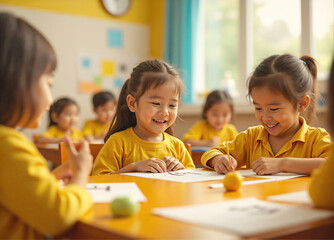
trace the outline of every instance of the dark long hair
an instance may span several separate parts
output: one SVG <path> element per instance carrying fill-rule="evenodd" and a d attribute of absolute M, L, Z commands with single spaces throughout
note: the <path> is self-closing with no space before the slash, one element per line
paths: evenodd
<path fill-rule="evenodd" d="M 131 112 L 128 107 L 126 99 L 129 94 L 133 96 L 136 100 L 138 102 L 140 98 L 148 89 L 152 88 L 156 88 L 168 82 L 173 81 L 176 86 L 176 91 L 180 94 L 183 88 L 183 84 L 176 70 L 170 65 L 160 60 L 148 60 L 141 63 L 134 68 L 129 79 L 125 82 L 121 90 L 118 101 L 117 106 L 116 113 L 104 140 L 107 141 L 109 137 L 113 134 L 124 130 L 130 127 L 134 127 L 137 123 L 135 113 Z M 173 134 L 172 128 L 167 128 L 166 132 Z"/>
<path fill-rule="evenodd" d="M 27 126 L 32 119 L 36 112 L 36 106 L 39 100 L 35 93 L 35 87 L 41 76 L 45 73 L 51 73 L 55 70 L 57 63 L 55 52 L 46 38 L 36 29 L 24 20 L 9 13 L 0 12 L 0 17 L 0 123 L 14 128 L 29 111 L 29 115 L 23 126 Z"/>
<path fill-rule="evenodd" d="M 286 98 L 297 108 L 297 104 L 300 98 L 305 95 L 309 95 L 311 100 L 308 108 L 305 113 L 307 122 L 311 123 L 315 115 L 317 96 L 317 67 L 315 59 L 309 56 L 303 56 L 299 58 L 289 54 L 282 55 L 273 55 L 263 60 L 256 68 L 254 72 L 248 81 L 248 95 L 250 98 L 253 88 L 260 86 L 268 86 L 271 91 L 280 93 Z"/>

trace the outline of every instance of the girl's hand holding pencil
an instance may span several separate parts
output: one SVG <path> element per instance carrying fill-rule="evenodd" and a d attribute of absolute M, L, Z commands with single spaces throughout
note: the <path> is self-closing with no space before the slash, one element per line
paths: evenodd
<path fill-rule="evenodd" d="M 237 161 L 232 157 L 234 156 L 230 156 L 230 160 L 229 161 L 228 155 L 218 155 L 213 158 L 214 159 L 209 160 L 208 165 L 212 166 L 217 173 L 223 174 L 234 171 L 237 166 Z"/>

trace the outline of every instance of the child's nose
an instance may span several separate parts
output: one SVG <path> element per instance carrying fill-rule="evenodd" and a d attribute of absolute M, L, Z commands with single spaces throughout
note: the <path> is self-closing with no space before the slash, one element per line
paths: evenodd
<path fill-rule="evenodd" d="M 266 111 L 265 111 L 262 113 L 262 117 L 264 120 L 271 119 L 271 116 L 270 112 Z"/>
<path fill-rule="evenodd" d="M 160 114 L 166 116 L 164 115 L 168 115 L 168 110 L 167 106 L 162 106 L 160 110 Z"/>

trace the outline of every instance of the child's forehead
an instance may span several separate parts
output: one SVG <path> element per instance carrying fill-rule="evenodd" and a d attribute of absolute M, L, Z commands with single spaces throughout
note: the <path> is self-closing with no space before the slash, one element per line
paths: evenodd
<path fill-rule="evenodd" d="M 78 112 L 79 110 L 79 108 L 77 104 L 70 104 L 64 107 L 62 112 Z"/>
<path fill-rule="evenodd" d="M 289 101 L 281 92 L 272 90 L 267 86 L 257 86 L 259 87 L 254 87 L 251 93 L 251 95 L 254 104 L 278 104 L 284 102 Z"/>
<path fill-rule="evenodd" d="M 175 96 L 179 97 L 180 93 L 180 92 L 176 83 L 172 82 L 166 82 L 161 85 L 157 86 L 151 85 L 144 93 L 144 95 L 149 96 L 157 96 L 170 97 Z"/>

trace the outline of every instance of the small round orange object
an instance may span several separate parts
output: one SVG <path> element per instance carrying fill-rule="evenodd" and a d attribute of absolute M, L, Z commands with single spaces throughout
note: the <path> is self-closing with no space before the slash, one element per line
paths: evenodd
<path fill-rule="evenodd" d="M 225 176 L 224 180 L 223 178 L 223 183 L 226 190 L 231 191 L 237 191 L 242 185 L 243 178 L 241 174 L 238 172 L 228 172 Z"/>

